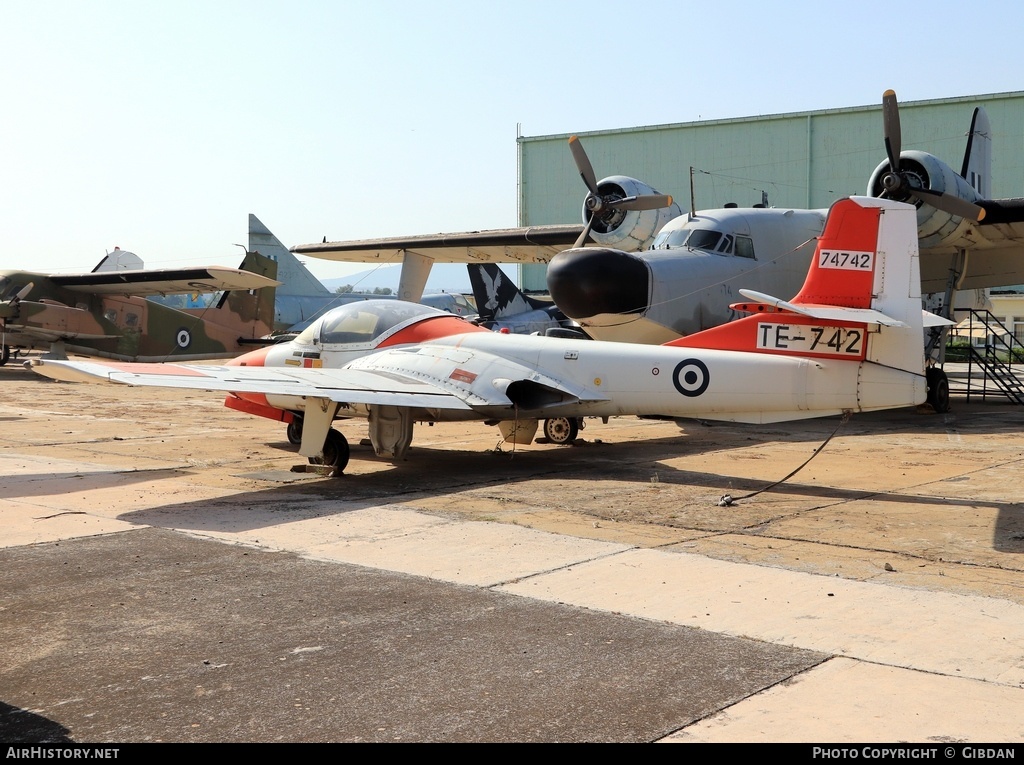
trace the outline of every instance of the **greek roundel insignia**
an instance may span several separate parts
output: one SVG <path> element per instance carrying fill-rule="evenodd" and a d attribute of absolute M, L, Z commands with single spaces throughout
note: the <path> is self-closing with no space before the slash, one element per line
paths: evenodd
<path fill-rule="evenodd" d="M 703 362 L 697 359 L 685 359 L 676 366 L 673 375 L 673 382 L 677 390 L 683 395 L 689 397 L 697 397 L 704 393 L 709 385 L 710 379 L 708 368 Z"/>
<path fill-rule="evenodd" d="M 183 349 L 187 349 L 191 342 L 191 336 L 188 330 L 184 328 L 182 328 L 177 331 L 176 338 L 176 343 L 179 348 Z"/>

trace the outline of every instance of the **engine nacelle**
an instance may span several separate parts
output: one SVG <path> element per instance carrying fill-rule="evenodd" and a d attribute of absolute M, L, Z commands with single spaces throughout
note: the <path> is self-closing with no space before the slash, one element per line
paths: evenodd
<path fill-rule="evenodd" d="M 681 208 L 675 203 L 668 207 L 651 210 L 625 210 L 613 209 L 600 213 L 592 228 L 591 238 L 600 245 L 625 251 L 639 251 L 647 248 L 665 223 L 682 214 Z M 623 176 L 611 176 L 598 182 L 598 195 L 604 200 L 621 199 L 632 196 L 656 195 L 661 193 L 639 180 Z M 584 204 L 582 220 L 586 223 L 589 214 Z"/>
<path fill-rule="evenodd" d="M 919 151 L 903 151 L 900 156 L 901 174 L 908 175 L 924 188 L 949 194 L 976 204 L 981 197 L 969 183 L 948 165 L 933 155 Z M 971 222 L 931 206 L 926 199 L 905 195 L 892 197 L 898 201 L 908 201 L 916 205 L 919 240 L 922 248 L 938 247 L 958 239 Z M 889 170 L 889 161 L 884 161 L 873 172 L 868 182 L 867 195 L 875 197 L 881 196 L 883 179 Z"/>

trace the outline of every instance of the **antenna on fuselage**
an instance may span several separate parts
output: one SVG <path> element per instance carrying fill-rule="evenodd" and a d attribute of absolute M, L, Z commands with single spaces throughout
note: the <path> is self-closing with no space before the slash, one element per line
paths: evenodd
<path fill-rule="evenodd" d="M 694 181 L 694 167 L 690 165 L 690 183 L 691 205 L 691 216 L 695 217 L 696 213 L 695 208 Z"/>

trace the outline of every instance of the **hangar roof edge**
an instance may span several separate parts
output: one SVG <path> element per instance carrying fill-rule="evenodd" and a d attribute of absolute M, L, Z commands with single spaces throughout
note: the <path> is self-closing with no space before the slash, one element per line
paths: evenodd
<path fill-rule="evenodd" d="M 664 130 L 699 126 L 704 127 L 716 125 L 759 121 L 788 119 L 845 113 L 881 110 L 881 103 L 850 107 L 840 107 L 825 109 L 719 119 L 637 126 L 632 127 L 550 134 L 534 136 L 519 136 L 517 140 L 521 143 L 538 141 L 565 140 L 574 134 L 581 137 Z M 1024 90 L 996 93 L 900 102 L 900 109 L 941 104 L 973 103 L 1011 98 L 1024 98 Z"/>

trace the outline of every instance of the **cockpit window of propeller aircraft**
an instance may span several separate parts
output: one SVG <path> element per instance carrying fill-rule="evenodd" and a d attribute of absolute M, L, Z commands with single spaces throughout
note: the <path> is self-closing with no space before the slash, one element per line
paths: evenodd
<path fill-rule="evenodd" d="M 659 234 L 652 245 L 651 249 L 665 249 L 686 247 L 721 255 L 734 255 L 745 258 L 754 259 L 753 241 L 748 237 L 737 235 L 726 234 L 710 229 L 676 229 L 668 231 L 664 231 Z"/>
<path fill-rule="evenodd" d="M 724 237 L 720 232 L 712 230 L 697 229 L 692 231 L 686 242 L 686 246 L 692 249 L 698 249 L 710 252 L 728 252 L 731 248 L 731 237 Z M 723 251 L 722 247 L 729 247 Z"/>
<path fill-rule="evenodd" d="M 674 229 L 670 230 L 662 230 L 656 237 L 651 246 L 651 250 L 676 248 L 684 246 L 686 239 L 692 231 L 689 229 Z"/>

